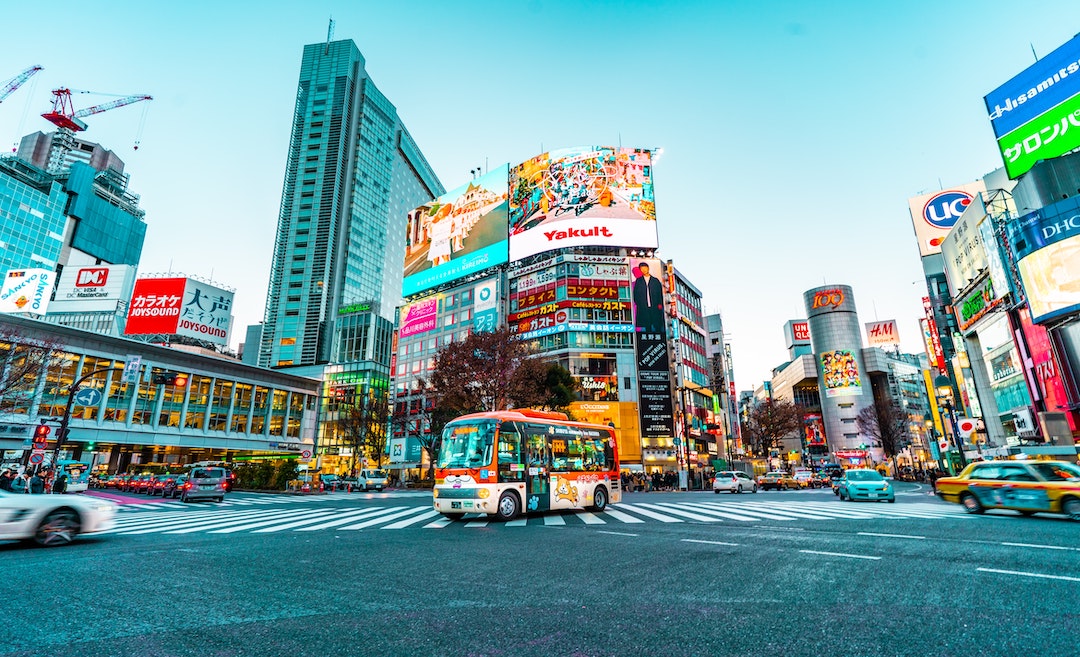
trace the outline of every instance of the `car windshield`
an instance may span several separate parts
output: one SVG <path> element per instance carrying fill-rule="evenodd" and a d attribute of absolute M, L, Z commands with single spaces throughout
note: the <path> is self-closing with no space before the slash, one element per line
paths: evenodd
<path fill-rule="evenodd" d="M 385 471 L 379 470 L 377 470 L 370 473 L 371 477 L 378 478 L 384 478 L 388 475 Z"/>
<path fill-rule="evenodd" d="M 1035 463 L 1031 466 L 1038 474 L 1049 481 L 1080 481 L 1080 467 L 1065 463 Z"/>
<path fill-rule="evenodd" d="M 880 481 L 884 479 L 877 471 L 866 470 L 868 471 L 849 471 L 846 476 L 847 476 L 848 480 L 855 481 Z"/>
<path fill-rule="evenodd" d="M 439 453 L 438 468 L 478 468 L 491 463 L 493 441 L 495 430 L 495 420 L 477 420 L 476 421 L 454 422 L 446 426 L 443 433 L 442 445 Z"/>

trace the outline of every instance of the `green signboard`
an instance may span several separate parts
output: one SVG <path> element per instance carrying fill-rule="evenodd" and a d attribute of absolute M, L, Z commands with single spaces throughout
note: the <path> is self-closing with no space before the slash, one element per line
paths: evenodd
<path fill-rule="evenodd" d="M 1009 178 L 1015 179 L 1032 168 L 1036 162 L 1060 156 L 1080 146 L 1080 94 L 1077 94 L 998 139 L 998 144 Z"/>

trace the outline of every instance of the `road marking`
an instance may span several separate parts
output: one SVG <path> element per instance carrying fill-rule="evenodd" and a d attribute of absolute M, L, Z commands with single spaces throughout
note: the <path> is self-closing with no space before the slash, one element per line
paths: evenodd
<path fill-rule="evenodd" d="M 348 520 L 356 519 L 371 512 L 366 509 L 364 510 L 346 510 L 345 514 L 335 515 L 321 515 L 281 525 L 255 530 L 253 533 L 272 533 L 288 529 L 321 523 L 331 518 L 344 522 Z M 333 509 L 327 512 L 333 514 Z"/>
<path fill-rule="evenodd" d="M 275 518 L 268 520 L 258 520 L 254 522 L 221 528 L 209 532 L 209 533 L 222 534 L 234 533 L 247 530 L 281 524 L 283 518 Z M 334 514 L 334 510 L 327 510 L 302 511 L 299 513 L 291 513 L 283 519 L 290 521 L 286 524 L 293 524 L 293 521 L 302 520 L 314 520 L 323 519 Z"/>
<path fill-rule="evenodd" d="M 725 542 L 717 541 L 701 540 L 691 539 L 680 539 L 684 542 L 727 546 L 738 546 L 738 543 Z"/>
<path fill-rule="evenodd" d="M 1080 582 L 1080 578 L 1076 577 L 1072 577 L 1028 572 L 1003 570 L 982 568 L 977 568 L 977 571 L 1000 574 L 1004 574 L 1039 578 L 1060 580 L 1076 582 Z"/>
<path fill-rule="evenodd" d="M 620 509 L 626 509 L 638 514 L 658 520 L 662 522 L 671 523 L 679 523 L 683 522 L 681 519 L 675 518 L 657 513 L 638 506 L 624 503 L 625 504 L 620 504 Z"/>
<path fill-rule="evenodd" d="M 791 527 L 780 527 L 765 525 L 754 525 L 751 527 L 759 529 L 777 530 L 786 532 L 791 531 L 805 531 L 805 528 Z"/>
<path fill-rule="evenodd" d="M 1080 548 L 1067 547 L 1061 546 L 1044 545 L 1020 543 L 1002 542 L 1001 545 L 1008 546 L 1022 547 L 1044 549 L 1058 550 L 1075 551 L 1080 551 Z"/>
<path fill-rule="evenodd" d="M 607 534 L 614 535 L 636 537 L 640 535 L 633 533 L 618 532 L 614 531 L 598 530 L 597 533 Z"/>
<path fill-rule="evenodd" d="M 349 516 L 351 517 L 340 518 L 324 523 L 312 526 L 298 528 L 294 531 L 316 531 L 345 524 L 354 520 L 360 516 Z M 373 509 L 367 510 L 371 512 L 365 515 L 366 519 L 384 515 L 403 508 L 399 507 L 392 507 Z"/>
<path fill-rule="evenodd" d="M 434 517 L 440 514 L 439 512 L 434 510 L 428 510 L 428 511 L 418 516 L 399 521 L 383 527 L 381 529 L 393 530 L 394 529 L 400 529 L 408 526 Z"/>
<path fill-rule="evenodd" d="M 544 517 L 544 524 L 547 526 L 565 526 L 566 524 L 564 518 L 560 515 L 549 515 Z"/>
<path fill-rule="evenodd" d="M 800 550 L 801 553 L 814 554 L 820 555 L 841 557 L 871 560 L 879 560 L 883 557 L 876 556 L 858 555 L 850 554 L 808 550 Z"/>
<path fill-rule="evenodd" d="M 504 523 L 505 526 L 512 527 L 527 526 L 527 518 L 521 517 Z"/>
<path fill-rule="evenodd" d="M 926 536 L 893 534 L 885 533 L 863 532 L 858 532 L 857 535 L 868 536 L 896 538 L 912 539 L 925 540 Z"/>
<path fill-rule="evenodd" d="M 671 504 L 663 504 L 665 505 L 644 503 L 640 505 L 660 512 L 664 512 L 702 522 L 723 522 L 718 518 L 705 515 L 699 512 L 693 512 L 682 510 Z"/>
<path fill-rule="evenodd" d="M 644 523 L 645 521 L 621 512 L 609 506 L 603 513 L 605 515 L 613 518 L 627 524 L 636 523 Z"/>
<path fill-rule="evenodd" d="M 399 518 L 417 513 L 426 510 L 428 507 L 412 507 L 393 513 L 381 515 L 381 516 L 355 524 L 345 526 L 338 529 L 342 531 L 347 530 L 357 530 L 372 526 L 393 519 Z"/>
<path fill-rule="evenodd" d="M 579 518 L 586 524 L 606 524 L 603 520 L 597 517 L 593 514 L 589 512 L 580 512 L 575 515 L 575 517 Z"/>

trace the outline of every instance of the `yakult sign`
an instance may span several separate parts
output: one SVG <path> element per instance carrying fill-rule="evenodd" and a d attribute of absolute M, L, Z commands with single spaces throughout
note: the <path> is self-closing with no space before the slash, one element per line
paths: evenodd
<path fill-rule="evenodd" d="M 55 279 L 55 272 L 44 269 L 28 269 L 24 270 L 9 270 L 6 275 L 0 288 L 0 312 L 45 315 L 49 304 Z"/>
<path fill-rule="evenodd" d="M 149 334 L 181 335 L 220 344 L 227 344 L 231 318 L 232 292 L 188 278 L 149 278 L 137 280 L 129 308 L 125 331 L 126 335 Z"/>

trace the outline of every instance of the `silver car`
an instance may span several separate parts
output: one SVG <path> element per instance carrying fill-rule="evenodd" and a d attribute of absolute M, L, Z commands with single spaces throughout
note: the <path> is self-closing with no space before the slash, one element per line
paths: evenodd
<path fill-rule="evenodd" d="M 722 471 L 716 473 L 713 483 L 713 489 L 714 493 L 718 494 L 722 491 L 726 491 L 732 493 L 741 493 L 745 491 L 749 491 L 753 493 L 757 492 L 757 484 L 750 476 L 743 472 L 739 471 Z"/>
<path fill-rule="evenodd" d="M 179 496 L 182 502 L 187 502 L 202 499 L 212 499 L 222 503 L 227 490 L 228 473 L 224 467 L 195 467 L 187 475 L 186 480 L 179 490 Z"/>

